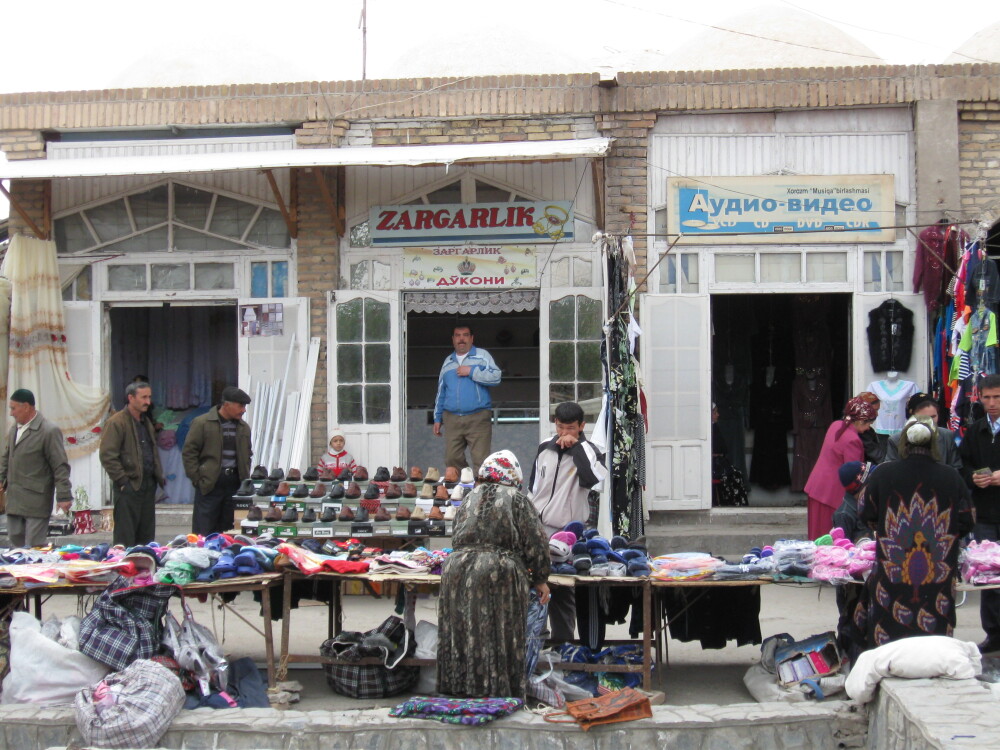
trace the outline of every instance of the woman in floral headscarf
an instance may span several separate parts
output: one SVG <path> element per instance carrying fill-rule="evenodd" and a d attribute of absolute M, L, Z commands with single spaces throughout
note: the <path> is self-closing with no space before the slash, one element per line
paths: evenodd
<path fill-rule="evenodd" d="M 857 396 L 847 402 L 843 418 L 832 423 L 827 430 L 819 456 L 805 486 L 805 491 L 808 497 L 808 536 L 812 540 L 830 532 L 832 526 L 832 515 L 843 499 L 844 489 L 839 477 L 839 469 L 845 463 L 864 460 L 864 447 L 860 435 L 870 429 L 878 411 L 864 398 Z"/>
<path fill-rule="evenodd" d="M 439 624 L 437 666 L 438 692 L 464 697 L 525 697 L 526 622 L 530 588 L 536 589 L 543 604 L 550 598 L 547 582 L 550 566 L 547 540 L 535 509 L 521 491 L 522 475 L 517 459 L 509 450 L 491 454 L 480 466 L 478 484 L 459 508 L 453 525 L 452 552 L 443 570 L 438 611 Z"/>

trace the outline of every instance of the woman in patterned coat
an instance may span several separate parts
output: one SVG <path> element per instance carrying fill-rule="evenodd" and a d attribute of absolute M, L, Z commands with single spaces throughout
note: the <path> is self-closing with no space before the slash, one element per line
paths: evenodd
<path fill-rule="evenodd" d="M 548 603 L 549 591 L 546 581 L 550 570 L 548 542 L 534 507 L 521 491 L 522 475 L 517 458 L 508 451 L 499 451 L 488 457 L 478 471 L 479 483 L 459 508 L 454 523 L 452 543 L 454 549 L 443 569 L 438 610 L 439 628 L 437 667 L 439 692 L 464 697 L 525 697 L 525 631 L 530 587 L 537 589 L 542 604 Z"/>
<path fill-rule="evenodd" d="M 966 483 L 953 467 L 940 464 L 934 424 L 929 417 L 912 417 L 902 429 L 899 451 L 901 460 L 884 463 L 871 476 L 859 500 L 859 518 L 875 528 L 877 539 L 876 564 L 866 583 L 864 593 L 855 611 L 854 624 L 863 647 L 871 648 L 906 637 L 921 635 L 952 635 L 955 624 L 954 590 L 958 572 L 959 541 L 974 525 L 974 511 Z"/>

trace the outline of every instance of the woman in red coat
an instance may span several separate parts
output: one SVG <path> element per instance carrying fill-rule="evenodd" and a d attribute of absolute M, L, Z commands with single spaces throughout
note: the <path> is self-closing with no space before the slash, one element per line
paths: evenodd
<path fill-rule="evenodd" d="M 869 429 L 876 416 L 876 409 L 862 397 L 854 397 L 847 402 L 842 419 L 834 422 L 828 427 L 820 454 L 805 486 L 805 491 L 808 497 L 808 537 L 813 540 L 827 533 L 832 529 L 832 516 L 843 500 L 844 488 L 837 473 L 844 463 L 864 460 L 864 448 L 860 435 Z"/>

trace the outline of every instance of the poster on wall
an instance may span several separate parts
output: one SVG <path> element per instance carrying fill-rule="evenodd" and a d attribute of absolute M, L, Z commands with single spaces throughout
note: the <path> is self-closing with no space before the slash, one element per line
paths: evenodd
<path fill-rule="evenodd" d="M 239 307 L 240 337 L 277 336 L 283 335 L 283 303 L 278 303 L 240 305 Z"/>
<path fill-rule="evenodd" d="M 894 242 L 896 210 L 893 175 L 887 175 L 768 175 L 740 177 L 676 177 L 667 179 L 668 207 L 667 233 L 681 236 L 680 243 L 744 244 L 783 243 L 806 244 L 827 243 Z"/>
<path fill-rule="evenodd" d="M 404 285 L 410 289 L 466 290 L 480 288 L 531 288 L 537 286 L 536 255 L 532 247 L 503 245 L 484 246 L 444 246 L 409 248 L 404 255 Z"/>
<path fill-rule="evenodd" d="M 471 242 L 572 242 L 574 238 L 574 217 L 571 202 L 561 201 L 537 202 L 382 206 L 372 207 L 368 216 L 372 246 L 384 246 L 460 244 Z"/>

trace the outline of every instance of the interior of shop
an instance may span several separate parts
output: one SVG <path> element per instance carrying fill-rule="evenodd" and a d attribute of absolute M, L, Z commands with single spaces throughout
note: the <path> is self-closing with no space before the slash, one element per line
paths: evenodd
<path fill-rule="evenodd" d="M 407 437 L 404 452 L 407 466 L 439 466 L 443 457 L 444 441 L 433 436 L 433 414 L 439 372 L 443 361 L 453 350 L 451 343 L 452 331 L 457 324 L 469 325 L 474 335 L 474 346 L 488 351 L 502 372 L 502 382 L 494 387 L 491 396 L 496 417 L 492 442 L 494 450 L 507 449 L 513 451 L 527 473 L 539 441 L 540 388 L 539 371 L 539 312 L 534 311 L 468 314 L 408 312 L 406 324 L 406 391 Z"/>
<path fill-rule="evenodd" d="M 125 405 L 125 389 L 128 383 L 142 375 L 151 384 L 154 422 L 158 427 L 158 440 L 164 472 L 176 475 L 166 486 L 162 503 L 193 503 L 193 489 L 180 466 L 180 450 L 192 420 L 217 403 L 223 389 L 238 380 L 237 313 L 235 304 L 214 306 L 171 306 L 166 304 L 158 307 L 114 307 L 110 310 L 111 348 L 111 389 L 114 409 Z M 167 464 L 176 464 L 175 471 L 168 472 Z"/>
<path fill-rule="evenodd" d="M 712 398 L 720 415 L 713 429 L 713 454 L 721 453 L 744 479 L 751 508 L 805 504 L 803 488 L 823 442 L 826 430 L 849 397 L 851 352 L 849 334 L 851 327 L 851 298 L 849 294 L 721 294 L 712 296 Z"/>

